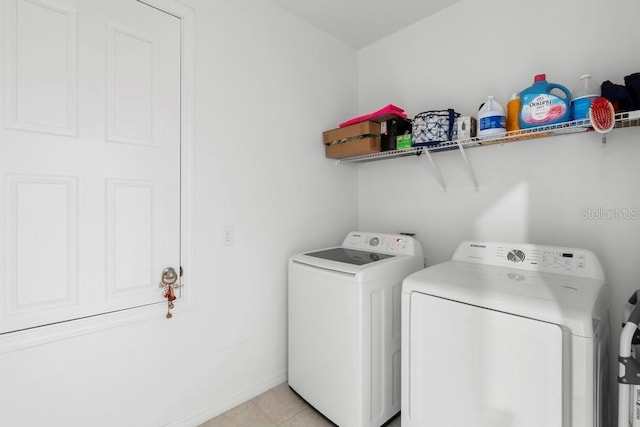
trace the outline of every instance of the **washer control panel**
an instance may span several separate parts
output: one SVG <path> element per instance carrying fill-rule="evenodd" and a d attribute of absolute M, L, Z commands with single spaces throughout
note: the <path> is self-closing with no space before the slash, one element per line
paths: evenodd
<path fill-rule="evenodd" d="M 486 242 L 462 242 L 455 253 L 452 259 L 462 261 L 513 268 L 535 271 L 539 271 L 584 277 L 599 278 L 604 277 L 600 263 L 593 252 L 583 249 L 526 244 L 510 244 Z"/>
<path fill-rule="evenodd" d="M 399 234 L 398 235 L 363 232 L 350 232 L 341 246 L 366 251 L 413 255 L 415 252 L 415 246 L 416 242 L 412 236 Z"/>
<path fill-rule="evenodd" d="M 568 251 L 550 250 L 546 250 L 542 252 L 540 262 L 541 266 L 554 270 L 557 269 L 561 269 L 569 271 L 583 270 L 587 268 L 587 257 L 585 253 L 581 252 Z"/>

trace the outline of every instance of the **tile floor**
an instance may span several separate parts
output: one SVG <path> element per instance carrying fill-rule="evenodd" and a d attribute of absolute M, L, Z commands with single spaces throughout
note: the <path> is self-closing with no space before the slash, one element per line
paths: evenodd
<path fill-rule="evenodd" d="M 274 427 L 278 426 L 287 427 L 335 427 L 335 425 L 327 420 L 305 402 L 296 394 L 290 390 L 287 383 L 283 383 L 252 399 L 200 425 L 199 427 Z M 385 427 L 400 427 L 400 417 L 396 417 Z"/>

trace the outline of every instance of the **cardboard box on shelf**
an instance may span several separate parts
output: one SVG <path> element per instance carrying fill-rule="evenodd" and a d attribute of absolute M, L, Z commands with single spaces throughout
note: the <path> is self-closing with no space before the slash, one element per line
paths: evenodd
<path fill-rule="evenodd" d="M 380 129 L 380 123 L 370 121 L 366 121 L 351 125 L 323 132 L 323 140 L 324 144 L 330 144 L 339 141 L 364 135 L 374 135 L 379 137 L 381 132 Z"/>
<path fill-rule="evenodd" d="M 326 146 L 326 157 L 331 158 L 342 158 L 377 152 L 381 151 L 380 132 L 380 123 L 370 121 L 367 121 L 323 132 L 323 142 Z"/>
<path fill-rule="evenodd" d="M 372 153 L 381 152 L 381 141 L 380 137 L 365 137 L 359 139 L 348 141 L 349 142 L 338 143 L 326 146 L 326 157 L 338 159 Z"/>

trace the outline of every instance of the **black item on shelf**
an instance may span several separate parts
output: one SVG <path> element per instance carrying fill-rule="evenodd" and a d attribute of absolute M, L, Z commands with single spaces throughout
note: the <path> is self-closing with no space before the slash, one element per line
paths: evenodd
<path fill-rule="evenodd" d="M 627 86 L 613 83 L 608 80 L 601 83 L 601 92 L 602 96 L 610 101 L 613 105 L 616 112 L 631 111 L 635 109 L 635 102 Z"/>
<path fill-rule="evenodd" d="M 399 117 L 398 117 L 387 120 L 386 122 L 381 123 L 381 151 L 397 150 L 397 136 L 400 136 L 406 133 L 411 133 L 412 127 L 411 121 Z"/>
<path fill-rule="evenodd" d="M 624 77 L 625 84 L 634 103 L 634 109 L 640 109 L 640 73 L 634 73 Z"/>

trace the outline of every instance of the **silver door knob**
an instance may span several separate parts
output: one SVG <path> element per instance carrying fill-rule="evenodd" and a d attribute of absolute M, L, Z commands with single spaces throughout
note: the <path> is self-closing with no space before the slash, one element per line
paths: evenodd
<path fill-rule="evenodd" d="M 174 268 L 170 267 L 168 267 L 163 270 L 161 279 L 161 283 L 160 285 L 161 287 L 165 287 L 170 285 L 174 285 L 178 278 L 178 276 Z"/>

